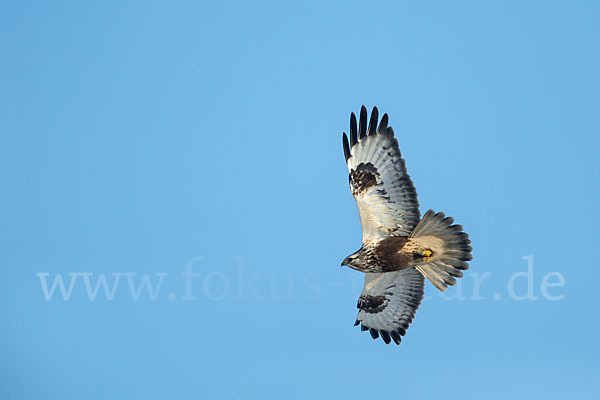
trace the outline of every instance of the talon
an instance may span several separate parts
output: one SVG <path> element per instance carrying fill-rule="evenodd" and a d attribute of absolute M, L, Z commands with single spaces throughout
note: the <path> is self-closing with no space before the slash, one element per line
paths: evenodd
<path fill-rule="evenodd" d="M 433 252 L 431 250 L 427 249 L 423 251 L 423 258 L 426 260 L 430 260 L 432 258 Z"/>

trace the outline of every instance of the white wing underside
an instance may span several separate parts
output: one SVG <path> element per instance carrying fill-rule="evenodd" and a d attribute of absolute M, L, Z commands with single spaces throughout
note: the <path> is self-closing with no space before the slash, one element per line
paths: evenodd
<path fill-rule="evenodd" d="M 390 236 L 408 236 L 420 219 L 419 205 L 415 188 L 408 174 L 396 140 L 393 136 L 393 131 L 391 127 L 380 130 L 376 134 L 362 137 L 350 149 L 351 156 L 347 161 L 348 169 L 352 176 L 352 171 L 359 171 L 361 165 L 372 164 L 376 172 L 376 184 L 363 191 L 359 192 L 353 186 L 352 179 L 350 183 L 359 211 L 363 237 L 363 241 L 377 241 Z"/>
<path fill-rule="evenodd" d="M 390 338 L 399 344 L 400 336 L 404 336 L 422 300 L 424 293 L 424 276 L 413 267 L 399 271 L 384 273 L 366 273 L 364 288 L 359 299 L 359 311 L 356 322 L 361 324 L 363 330 L 369 330 L 374 339 L 380 334 L 387 343 Z M 368 302 L 360 299 L 378 299 L 372 303 L 379 307 L 369 307 Z"/>
<path fill-rule="evenodd" d="M 350 176 L 350 187 L 358 205 L 363 237 L 363 243 L 381 240 L 391 236 L 409 236 L 415 226 L 419 223 L 420 217 L 419 205 L 416 191 L 408 173 L 392 128 L 388 126 L 388 115 L 384 114 L 378 127 L 378 108 L 373 109 L 368 129 L 366 109 L 363 105 L 360 116 L 360 129 L 357 129 L 356 116 L 351 114 L 350 141 L 344 133 L 343 139 L 344 151 Z M 359 311 L 356 324 L 361 324 L 361 330 L 368 330 L 373 338 L 381 336 L 387 344 L 392 340 L 398 344 L 408 328 L 423 297 L 424 287 L 424 276 L 412 267 L 404 270 L 384 273 L 365 273 L 365 285 L 358 302 Z"/>

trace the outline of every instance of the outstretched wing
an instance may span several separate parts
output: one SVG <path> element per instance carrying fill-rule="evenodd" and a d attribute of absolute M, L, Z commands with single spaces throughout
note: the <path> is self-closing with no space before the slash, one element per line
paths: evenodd
<path fill-rule="evenodd" d="M 380 335 L 387 345 L 392 340 L 399 345 L 409 326 L 412 321 L 424 295 L 424 276 L 414 268 L 409 268 L 403 270 L 385 273 L 366 273 L 364 288 L 359 298 L 357 306 L 359 311 L 355 325 L 361 324 L 361 330 L 370 332 L 371 336 L 376 340 Z"/>
<path fill-rule="evenodd" d="M 373 107 L 369 125 L 367 130 L 367 112 L 365 106 L 361 106 L 360 123 L 357 135 L 357 118 L 352 112 L 350 127 L 350 142 L 345 132 L 343 136 L 343 146 L 349 173 L 350 187 L 358 206 L 364 241 L 375 241 L 392 236 L 408 236 L 420 219 L 419 205 L 416 191 L 408 173 L 392 128 L 388 126 L 388 115 L 384 114 L 378 127 L 378 109 Z"/>

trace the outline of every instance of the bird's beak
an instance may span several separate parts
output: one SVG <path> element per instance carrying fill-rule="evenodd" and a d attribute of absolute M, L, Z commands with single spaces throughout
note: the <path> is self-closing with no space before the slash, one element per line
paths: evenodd
<path fill-rule="evenodd" d="M 342 261 L 341 266 L 342 267 L 347 266 L 347 262 L 348 258 L 346 258 Z"/>

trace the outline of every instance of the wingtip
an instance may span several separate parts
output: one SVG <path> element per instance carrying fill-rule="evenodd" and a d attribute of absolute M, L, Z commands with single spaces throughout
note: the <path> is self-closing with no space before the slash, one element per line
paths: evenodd
<path fill-rule="evenodd" d="M 357 141 L 357 121 L 356 116 L 353 111 L 351 114 L 350 121 L 350 145 L 352 148 Z"/>
<path fill-rule="evenodd" d="M 376 106 L 374 106 L 372 110 L 368 128 L 368 135 L 370 136 L 375 134 L 377 129 L 378 117 L 378 110 Z"/>
<path fill-rule="evenodd" d="M 380 334 L 383 340 L 386 344 L 389 344 L 391 342 L 391 338 L 388 332 L 381 329 Z"/>
<path fill-rule="evenodd" d="M 387 130 L 389 119 L 389 117 L 387 113 L 384 113 L 379 124 L 379 126 L 377 130 L 377 133 L 380 133 L 385 131 L 386 130 Z"/>
<path fill-rule="evenodd" d="M 401 341 L 401 336 L 399 332 L 397 331 L 392 331 L 391 334 L 393 341 L 398 345 L 400 345 Z"/>
<path fill-rule="evenodd" d="M 345 159 L 347 161 L 351 156 L 350 147 L 348 142 L 348 138 L 345 132 L 343 134 L 343 147 Z"/>
<path fill-rule="evenodd" d="M 359 129 L 359 137 L 362 138 L 366 136 L 367 126 L 367 110 L 365 106 L 366 105 L 362 105 L 360 112 Z"/>

